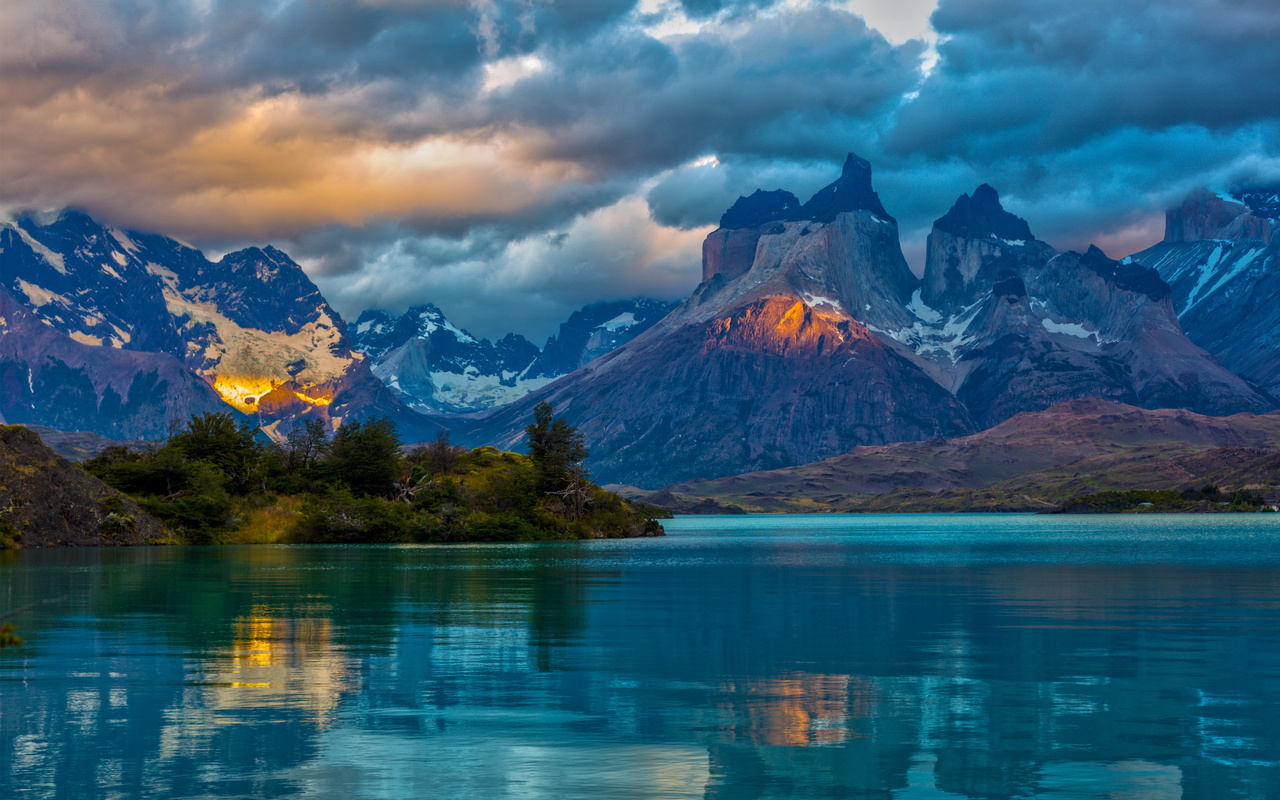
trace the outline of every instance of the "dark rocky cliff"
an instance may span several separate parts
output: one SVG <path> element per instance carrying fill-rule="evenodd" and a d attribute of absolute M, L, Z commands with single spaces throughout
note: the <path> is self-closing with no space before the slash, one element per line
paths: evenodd
<path fill-rule="evenodd" d="M 159 523 L 130 500 L 46 447 L 36 433 L 23 427 L 0 425 L 0 520 L 6 521 L 18 531 L 22 548 L 73 546 L 111 546 L 144 544 L 163 535 Z"/>

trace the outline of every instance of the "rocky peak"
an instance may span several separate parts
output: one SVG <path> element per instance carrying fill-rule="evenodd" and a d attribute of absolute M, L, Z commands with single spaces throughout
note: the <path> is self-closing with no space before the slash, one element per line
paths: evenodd
<path fill-rule="evenodd" d="M 1166 230 L 1164 242 L 1185 243 L 1207 240 L 1257 240 L 1270 243 L 1280 229 L 1280 190 L 1257 189 L 1240 192 L 1234 197 L 1210 191 L 1201 187 L 1192 191 L 1182 203 L 1166 211 Z"/>
<path fill-rule="evenodd" d="M 832 221 L 841 213 L 863 210 L 868 211 L 880 218 L 897 223 L 884 208 L 871 183 L 872 170 L 870 162 L 850 152 L 843 167 L 841 176 L 837 180 L 820 190 L 791 216 L 791 220 L 805 220 L 827 223 Z"/>
<path fill-rule="evenodd" d="M 1004 271 L 1018 274 L 1043 262 L 1053 255 L 1052 248 L 1035 238 L 1025 220 L 1005 210 L 1000 201 L 998 192 L 988 184 L 982 184 L 971 194 L 962 194 L 945 215 L 936 220 L 928 239 L 922 291 L 924 303 L 948 315 L 968 306 L 990 289 Z"/>
<path fill-rule="evenodd" d="M 975 239 L 990 238 L 1000 240 L 1006 244 L 1018 243 L 1023 244 L 1034 240 L 1027 221 L 1005 210 L 1000 201 L 997 190 L 985 183 L 976 188 L 972 195 L 962 194 L 944 216 L 935 221 L 934 228 L 961 237 Z"/>
<path fill-rule="evenodd" d="M 777 221 L 786 219 L 801 207 L 798 198 L 790 192 L 781 189 L 770 191 L 758 189 L 752 195 L 739 197 L 735 203 L 725 212 L 720 221 L 720 229 L 736 229 L 751 228 Z"/>
<path fill-rule="evenodd" d="M 1122 262 L 1111 259 L 1098 247 L 1091 245 L 1080 259 L 1081 264 L 1122 290 L 1143 294 L 1154 300 L 1160 300 L 1169 296 L 1170 288 L 1156 270 L 1131 261 Z"/>

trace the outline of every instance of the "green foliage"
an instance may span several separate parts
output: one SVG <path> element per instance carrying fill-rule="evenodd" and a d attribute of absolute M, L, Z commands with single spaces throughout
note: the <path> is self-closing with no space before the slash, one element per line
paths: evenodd
<path fill-rule="evenodd" d="M 129 512 L 122 498 L 117 495 L 111 495 L 102 499 L 100 503 L 105 516 L 100 523 L 100 529 L 103 535 L 109 538 L 120 538 L 125 537 L 137 530 L 137 518 Z"/>
<path fill-rule="evenodd" d="M 561 417 L 554 417 L 554 408 L 543 400 L 534 407 L 534 422 L 526 427 L 528 451 L 535 469 L 537 490 L 544 492 L 562 491 L 575 483 L 587 479 L 583 462 L 588 455 L 582 435 L 571 425 Z"/>
<path fill-rule="evenodd" d="M 282 444 L 261 444 L 228 415 L 197 416 L 160 448 L 145 453 L 112 447 L 83 466 L 108 484 L 135 497 L 141 507 L 158 518 L 185 543 L 276 541 L 351 543 L 502 541 L 661 535 L 661 528 L 630 504 L 587 482 L 579 460 L 586 455 L 579 435 L 561 420 L 544 419 L 542 460 L 485 446 L 467 452 L 453 445 L 446 434 L 402 457 L 396 427 L 386 419 L 347 422 L 330 437 L 315 420 L 301 423 Z M 137 524 L 118 497 L 104 500 L 104 532 L 120 533 Z M 571 482 L 572 493 L 549 496 L 540 486 L 565 484 Z"/>
<path fill-rule="evenodd" d="M 248 422 L 236 423 L 231 413 L 205 413 L 191 417 L 186 425 L 171 436 L 167 444 L 189 462 L 203 461 L 219 469 L 234 487 L 242 491 L 248 489 L 261 479 L 262 465 L 262 446 L 258 443 L 258 431 Z"/>
<path fill-rule="evenodd" d="M 21 545 L 22 534 L 12 522 L 4 518 L 0 517 L 0 551 L 5 550 L 15 550 L 20 549 Z"/>
<path fill-rule="evenodd" d="M 16 628 L 8 623 L 0 624 L 0 649 L 11 647 L 20 646 L 24 643 L 22 639 L 16 635 Z"/>
<path fill-rule="evenodd" d="M 322 460 L 329 450 L 330 444 L 328 433 L 322 420 L 311 418 L 295 422 L 281 449 L 283 467 L 290 471 L 306 471 Z"/>
<path fill-rule="evenodd" d="M 344 482 L 356 495 L 385 496 L 390 494 L 401 470 L 400 440 L 393 422 L 384 418 L 376 418 L 363 423 L 356 420 L 349 421 L 336 431 L 330 444 L 326 465 L 330 482 Z"/>
<path fill-rule="evenodd" d="M 1064 510 L 1074 513 L 1167 512 L 1209 511 L 1254 512 L 1262 510 L 1265 500 L 1259 495 L 1246 491 L 1239 491 L 1229 494 L 1223 493 L 1216 486 L 1208 485 L 1198 490 L 1188 490 L 1180 492 L 1172 490 L 1150 490 L 1104 491 L 1073 498 L 1064 505 Z"/>
<path fill-rule="evenodd" d="M 410 459 L 431 475 L 448 475 L 456 469 L 464 452 L 463 448 L 452 445 L 449 432 L 443 429 L 437 433 L 436 439 L 410 453 Z"/>

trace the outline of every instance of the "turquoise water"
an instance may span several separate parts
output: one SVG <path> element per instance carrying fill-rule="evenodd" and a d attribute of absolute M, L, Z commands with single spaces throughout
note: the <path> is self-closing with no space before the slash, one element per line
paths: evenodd
<path fill-rule="evenodd" d="M 1052 517 L 1048 516 L 882 516 L 698 517 L 670 521 L 667 539 L 530 545 L 187 548 L 23 552 L 0 561 L 0 610 L 53 600 L 14 618 L 28 644 L 0 652 L 0 798 L 786 798 L 1104 798 L 1280 798 L 1280 515 Z"/>

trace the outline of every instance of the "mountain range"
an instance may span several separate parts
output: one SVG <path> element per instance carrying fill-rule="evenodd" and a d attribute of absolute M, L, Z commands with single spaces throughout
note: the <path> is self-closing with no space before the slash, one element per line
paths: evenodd
<path fill-rule="evenodd" d="M 702 245 L 702 283 L 679 305 L 644 299 L 596 304 L 575 312 L 541 348 L 516 333 L 489 342 L 451 323 L 436 305 L 417 306 L 400 315 L 369 309 L 349 328 L 296 263 L 275 247 L 245 248 L 213 261 L 194 248 L 162 235 L 105 227 L 81 212 L 22 216 L 0 226 L 0 419 L 66 430 L 85 429 L 113 439 L 157 438 L 190 413 L 228 409 L 280 437 L 299 419 L 320 418 L 330 425 L 375 415 L 391 417 L 409 442 L 429 438 L 445 425 L 460 443 L 519 447 L 534 404 L 546 400 L 584 434 L 599 481 L 647 486 L 802 465 L 871 445 L 960 438 L 1067 401 L 1091 397 L 1147 409 L 1174 408 L 1212 416 L 1271 411 L 1280 387 L 1280 284 L 1275 277 L 1280 190 L 1261 187 L 1220 194 L 1200 189 L 1168 212 L 1165 241 L 1117 262 L 1098 249 L 1059 253 L 1004 207 L 996 190 L 985 184 L 958 198 L 929 234 L 922 276 L 913 274 L 902 254 L 896 221 L 873 188 L 870 163 L 851 154 L 837 179 L 804 202 L 786 190 L 759 191 L 737 199 Z"/>
<path fill-rule="evenodd" d="M 866 445 L 960 436 L 1072 398 L 1097 397 L 1148 408 L 1184 408 L 1215 415 L 1272 410 L 1276 400 L 1231 371 L 1182 332 L 1169 287 L 1157 271 L 1135 260 L 1116 262 L 1099 250 L 1060 253 L 1034 237 L 1027 222 L 1004 210 L 995 190 L 985 185 L 958 199 L 931 231 L 922 278 L 913 275 L 901 254 L 897 226 L 872 187 L 870 164 L 850 154 L 839 178 L 804 203 L 786 190 L 760 191 L 738 200 L 703 244 L 703 281 L 686 302 L 631 343 L 484 419 L 473 436 L 514 444 L 532 404 L 546 399 L 582 429 L 593 452 L 593 467 L 603 481 L 646 486 L 803 464 Z"/>
<path fill-rule="evenodd" d="M 430 304 L 414 307 L 398 317 L 378 309 L 365 310 L 357 320 L 353 334 L 354 347 L 372 359 L 372 371 L 410 407 L 426 413 L 462 414 L 483 411 L 511 402 L 584 365 L 642 333 L 668 313 L 676 304 L 646 298 L 594 304 L 574 312 L 541 349 L 520 334 L 508 334 L 493 344 L 451 324 L 440 309 Z"/>

